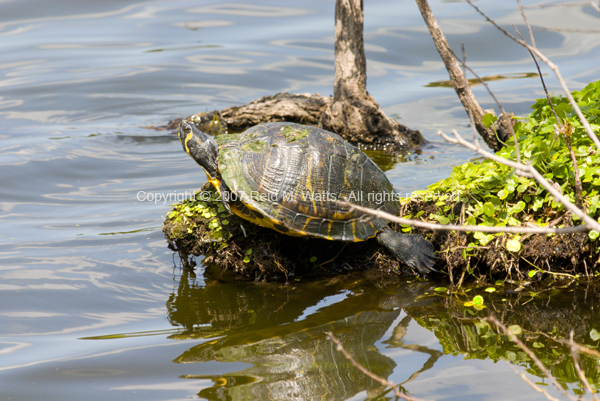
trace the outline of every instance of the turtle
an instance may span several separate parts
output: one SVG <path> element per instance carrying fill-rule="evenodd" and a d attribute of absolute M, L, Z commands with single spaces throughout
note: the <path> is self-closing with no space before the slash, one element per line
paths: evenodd
<path fill-rule="evenodd" d="M 219 135 L 215 138 L 201 131 L 191 122 L 182 119 L 178 128 L 178 136 L 184 149 L 204 170 L 208 180 L 217 190 L 226 209 L 246 220 L 286 235 L 352 242 L 364 241 L 374 237 L 403 263 L 422 274 L 438 271 L 433 268 L 437 259 L 432 244 L 419 235 L 398 233 L 390 228 L 387 221 L 353 209 L 339 201 L 346 200 L 350 203 L 398 215 L 400 208 L 399 197 L 384 172 L 363 152 L 336 134 L 316 127 L 286 122 L 274 122 L 259 124 L 241 133 Z"/>

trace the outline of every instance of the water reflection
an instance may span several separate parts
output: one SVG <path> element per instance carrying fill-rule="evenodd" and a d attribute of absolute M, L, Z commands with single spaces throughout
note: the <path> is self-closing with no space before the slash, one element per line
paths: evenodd
<path fill-rule="evenodd" d="M 498 290 L 494 296 L 486 293 L 488 308 L 478 312 L 464 306 L 458 297 L 435 296 L 430 283 L 389 283 L 382 289 L 374 280 L 352 276 L 301 284 L 255 286 L 207 278 L 204 285 L 199 285 L 184 271 L 177 290 L 167 301 L 169 321 L 183 330 L 168 337 L 177 340 L 210 339 L 188 349 L 173 360 L 178 364 L 204 364 L 212 362 L 243 363 L 251 366 L 223 374 L 206 374 L 199 365 L 197 374 L 192 366 L 179 378 L 210 381 L 214 384 L 200 391 L 197 396 L 212 400 L 279 399 L 348 399 L 365 390 L 370 398 L 387 394 L 387 389 L 361 373 L 333 348 L 325 333 L 331 331 L 358 362 L 386 379 L 396 370 L 402 369 L 403 386 L 431 367 L 444 355 L 462 355 L 464 359 L 505 360 L 544 380 L 543 374 L 523 351 L 484 319 L 490 313 L 520 333 L 520 338 L 544 363 L 556 379 L 575 394 L 581 394 L 583 388 L 575 370 L 568 346 L 556 339 L 567 338 L 573 328 L 576 341 L 595 349 L 600 343 L 600 333 L 597 329 L 598 287 L 589 287 L 584 290 L 569 289 L 522 293 L 508 287 Z M 404 339 L 411 320 L 434 333 L 444 352 Z M 400 348 L 423 354 L 428 358 L 423 365 L 399 366 L 402 359 L 392 359 L 374 345 L 378 342 L 390 348 Z M 600 388 L 600 372 L 595 359 L 581 355 L 581 365 L 592 386 Z"/>
<path fill-rule="evenodd" d="M 560 341 L 569 338 L 569 334 L 573 330 L 575 341 L 595 350 L 600 344 L 598 313 L 600 288 L 597 284 L 559 289 L 554 288 L 537 292 L 533 291 L 515 292 L 513 288 L 506 288 L 495 296 L 487 294 L 484 296 L 492 301 L 484 311 L 477 312 L 455 299 L 446 299 L 442 308 L 439 304 L 406 308 L 405 312 L 420 325 L 430 330 L 435 334 L 443 348 L 444 354 L 461 355 L 466 359 L 488 359 L 494 362 L 504 359 L 514 365 L 525 367 L 528 373 L 539 377 L 543 383 L 547 379 L 531 358 L 518 346 L 484 319 L 489 314 L 493 315 L 505 324 L 539 358 L 561 385 L 571 389 L 576 394 L 583 394 L 584 388 L 575 370 L 569 346 Z M 593 388 L 600 389 L 600 372 L 597 359 L 586 355 L 580 355 L 581 367 Z"/>
<path fill-rule="evenodd" d="M 400 315 L 402 307 L 415 304 L 414 299 L 432 285 L 428 283 L 410 283 L 386 289 L 377 288 L 363 279 L 338 278 L 299 285 L 286 285 L 277 289 L 207 280 L 205 286 L 195 285 L 184 272 L 177 293 L 172 294 L 167 303 L 170 323 L 186 328 L 184 332 L 171 336 L 176 339 L 219 337 L 190 348 L 173 361 L 182 364 L 217 362 L 241 362 L 252 365 L 246 369 L 221 375 L 185 374 L 181 378 L 211 380 L 214 386 L 202 390 L 198 395 L 211 400 L 240 399 L 346 399 L 364 391 L 373 396 L 387 392 L 379 383 L 363 374 L 336 351 L 325 335 L 332 331 L 359 363 L 386 379 L 396 367 L 396 362 L 383 354 L 373 345 L 380 340 Z M 406 317 L 400 320 L 386 344 L 428 354 L 429 358 L 424 367 L 415 366 L 409 381 L 422 371 L 431 368 L 442 353 L 422 346 L 404 345 L 402 340 L 411 319 Z M 431 303 L 424 300 L 420 304 Z"/>

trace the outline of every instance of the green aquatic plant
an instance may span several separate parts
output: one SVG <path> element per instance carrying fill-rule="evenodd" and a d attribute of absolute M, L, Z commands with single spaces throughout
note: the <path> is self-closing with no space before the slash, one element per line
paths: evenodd
<path fill-rule="evenodd" d="M 415 215 L 416 210 L 428 210 L 424 217 L 433 222 L 503 227 L 532 225 L 562 227 L 581 224 L 579 218 L 566 212 L 565 207 L 533 179 L 517 175 L 512 168 L 489 159 L 479 159 L 454 167 L 450 176 L 431 185 L 426 190 L 414 192 L 412 198 L 403 198 L 403 204 L 408 205 L 416 199 L 425 199 L 427 204 L 435 206 L 435 210 L 427 209 L 421 201 L 421 207 L 407 207 L 408 213 Z M 565 139 L 567 137 L 576 159 L 582 190 L 581 207 L 596 220 L 600 215 L 600 155 L 585 130 L 566 97 L 554 96 L 551 101 L 562 126 L 558 127 L 557 122 L 547 99 L 538 99 L 532 106 L 533 112 L 526 118 L 516 117 L 514 129 L 523 163 L 530 163 L 572 202 L 577 203 L 575 174 L 570 152 Z M 472 256 L 481 255 L 477 251 L 485 247 L 502 248 L 507 255 L 519 255 L 522 251 L 524 241 L 532 235 L 474 232 L 469 234 L 460 252 L 465 263 Z M 589 84 L 580 91 L 572 92 L 573 96 L 595 132 L 600 132 L 600 81 Z M 517 160 L 517 150 L 512 141 L 508 141 L 505 147 L 495 154 L 512 161 Z M 587 235 L 588 241 L 595 242 L 600 234 L 591 230 Z M 488 126 L 496 119 L 492 114 L 485 114 L 484 121 Z"/>

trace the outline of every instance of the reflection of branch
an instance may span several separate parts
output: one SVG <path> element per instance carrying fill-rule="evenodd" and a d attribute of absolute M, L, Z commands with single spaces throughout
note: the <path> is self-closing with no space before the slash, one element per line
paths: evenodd
<path fill-rule="evenodd" d="M 437 361 L 443 354 L 442 352 L 424 346 L 420 346 L 416 344 L 404 344 L 402 339 L 406 334 L 408 325 L 412 319 L 410 316 L 407 316 L 402 319 L 394 329 L 391 338 L 382 343 L 391 344 L 389 348 L 400 348 L 411 351 L 424 353 L 430 355 L 430 356 L 421 369 L 415 372 L 406 380 L 400 384 L 401 387 L 417 378 L 423 372 L 432 368 Z"/>
<path fill-rule="evenodd" d="M 572 399 L 567 392 L 563 387 L 550 373 L 544 365 L 534 353 L 512 333 L 501 323 L 493 316 L 489 316 L 487 320 L 495 325 L 499 328 L 516 344 L 528 355 L 535 364 L 550 381 L 562 392 L 565 397 Z"/>
<path fill-rule="evenodd" d="M 579 363 L 579 355 L 577 350 L 574 345 L 573 336 L 573 330 L 571 330 L 570 335 L 569 344 L 571 348 L 571 352 L 575 369 L 580 379 L 586 388 L 592 395 L 594 401 L 599 401 L 595 394 L 595 392 L 590 385 L 584 374 L 581 369 Z"/>
<path fill-rule="evenodd" d="M 395 395 L 400 398 L 404 399 L 408 401 L 422 401 L 422 400 L 402 393 L 398 388 L 393 382 L 383 378 L 371 372 L 358 363 L 343 347 L 339 340 L 336 338 L 332 332 L 328 332 L 327 334 L 329 338 L 336 346 L 336 350 L 340 352 L 349 362 L 363 373 L 369 377 L 385 386 L 387 386 L 394 390 Z"/>
<path fill-rule="evenodd" d="M 513 371 L 513 372 L 519 376 L 536 391 L 542 393 L 548 400 L 553 401 L 559 401 L 558 399 L 554 397 L 547 393 L 546 389 L 541 388 L 534 383 L 530 381 L 524 373 L 519 373 L 514 367 L 509 364 L 508 365 Z"/>
<path fill-rule="evenodd" d="M 587 2 L 570 2 L 558 3 L 550 4 L 552 3 L 545 4 L 541 4 L 526 6 L 523 8 L 536 8 L 555 7 L 559 7 L 564 6 L 569 7 L 580 7 L 589 5 L 590 6 L 600 13 L 600 7 L 597 3 L 596 5 L 596 0 L 590 0 Z"/>

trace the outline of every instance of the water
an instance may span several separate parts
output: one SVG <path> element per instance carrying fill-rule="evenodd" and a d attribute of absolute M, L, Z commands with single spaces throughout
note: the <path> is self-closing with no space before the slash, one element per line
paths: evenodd
<path fill-rule="evenodd" d="M 333 82 L 333 2 L 110 1 L 106 2 L 7 0 L 0 3 L 0 259 L 0 400 L 124 399 L 236 399 L 287 398 L 362 399 L 380 396 L 385 390 L 355 370 L 325 341 L 325 331 L 333 331 L 360 362 L 420 397 L 434 399 L 544 399 L 502 363 L 494 363 L 496 352 L 521 371 L 532 366 L 509 344 L 501 343 L 492 353 L 485 328 L 459 319 L 466 294 L 453 300 L 430 295 L 439 283 L 405 282 L 386 285 L 379 278 L 362 275 L 327 279 L 318 282 L 255 286 L 199 269 L 195 278 L 180 270 L 178 261 L 167 248 L 160 227 L 170 205 L 139 200 L 149 193 L 181 193 L 198 189 L 206 178 L 170 133 L 143 128 L 194 113 L 243 104 L 257 97 L 284 91 L 331 94 Z M 413 1 L 365 1 L 365 35 L 368 64 L 368 90 L 388 114 L 421 131 L 430 142 L 421 153 L 402 156 L 404 161 L 386 173 L 401 193 L 419 189 L 446 176 L 452 166 L 476 156 L 471 152 L 439 142 L 436 131 L 456 129 L 469 135 L 465 114 L 453 91 L 438 84 L 448 78 Z M 461 2 L 431 1 L 431 6 L 454 49 L 464 41 L 470 65 L 483 76 L 501 76 L 491 86 L 506 108 L 524 116 L 533 99 L 543 95 L 537 78 L 515 78 L 535 71 L 527 53 L 504 38 Z M 579 89 L 599 76 L 599 33 L 569 32 L 563 29 L 596 29 L 600 15 L 588 6 L 528 9 L 529 20 L 538 28 L 561 28 L 559 32 L 535 29 L 537 45 L 558 64 L 572 89 Z M 574 291 L 537 297 L 520 308 L 555 324 L 562 336 L 573 326 L 579 341 L 594 345 L 593 329 L 599 330 L 594 288 Z M 504 25 L 513 20 L 526 33 L 515 3 L 484 0 L 477 4 Z M 488 307 L 500 315 L 516 302 L 513 288 L 506 285 Z M 577 392 L 576 380 L 564 359 L 552 372 Z M 546 329 L 522 316 L 507 316 L 530 334 Z M 480 86 L 473 89 L 485 108 L 493 106 Z M 547 74 L 548 89 L 560 92 L 555 79 Z M 597 382 L 592 361 L 588 373 Z M 529 369 L 531 381 L 542 381 Z"/>

